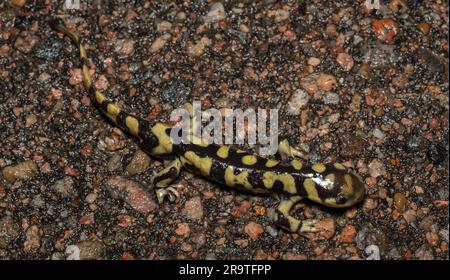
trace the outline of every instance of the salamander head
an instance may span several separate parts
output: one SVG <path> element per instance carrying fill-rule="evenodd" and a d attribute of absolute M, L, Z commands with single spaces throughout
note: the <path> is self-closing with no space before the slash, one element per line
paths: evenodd
<path fill-rule="evenodd" d="M 340 208 L 352 206 L 362 201 L 365 195 L 365 186 L 362 178 L 358 175 L 351 173 L 343 174 L 343 180 L 339 180 L 335 183 L 335 187 L 338 191 L 337 195 L 333 199 L 329 199 L 324 203 L 331 207 Z"/>
<path fill-rule="evenodd" d="M 363 200 L 365 193 L 365 185 L 361 177 L 356 174 L 342 170 L 333 170 L 333 171 L 324 176 L 316 176 L 309 178 L 309 183 L 305 183 L 305 189 L 308 191 L 306 197 L 309 199 L 326 206 L 336 208 L 343 208 L 352 206 Z M 310 191 L 314 188 L 314 191 Z"/>

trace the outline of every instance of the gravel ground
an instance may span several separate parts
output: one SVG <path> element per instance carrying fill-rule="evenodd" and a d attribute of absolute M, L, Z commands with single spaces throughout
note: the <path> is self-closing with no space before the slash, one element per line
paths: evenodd
<path fill-rule="evenodd" d="M 8 0 L 0 3 L 0 259 L 361 259 L 448 259 L 449 226 L 448 149 L 449 110 L 448 91 L 448 1 L 382 0 L 379 9 L 370 9 L 359 1 L 202 1 L 191 4 L 186 1 L 122 1 L 81 1 L 80 10 L 66 10 L 50 1 Z M 150 120 L 166 120 L 171 111 L 188 100 L 201 99 L 204 108 L 280 108 L 280 136 L 308 152 L 309 161 L 340 162 L 356 169 L 366 182 L 367 197 L 358 207 L 338 211 L 307 202 L 297 205 L 295 215 L 301 218 L 316 218 L 321 231 L 317 234 L 290 234 L 275 227 L 268 216 L 276 201 L 272 197 L 255 196 L 230 190 L 185 172 L 175 184 L 182 197 L 178 203 L 157 205 L 150 182 L 151 175 L 161 168 L 161 164 L 140 151 L 135 141 L 108 122 L 92 105 L 82 85 L 77 49 L 47 26 L 46 20 L 58 16 L 87 41 L 91 67 L 98 87 L 127 110 Z"/>

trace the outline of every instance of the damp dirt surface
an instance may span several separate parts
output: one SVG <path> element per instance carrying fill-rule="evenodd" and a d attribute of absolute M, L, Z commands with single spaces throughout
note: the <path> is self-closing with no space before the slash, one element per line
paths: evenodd
<path fill-rule="evenodd" d="M 55 1 L 6 0 L 0 5 L 0 259 L 378 259 L 448 259 L 449 225 L 449 165 L 448 36 L 449 24 L 448 1 L 380 0 L 380 6 L 366 6 L 364 1 L 191 1 L 116 1 L 81 1 L 79 9 L 66 9 Z M 171 111 L 188 101 L 201 100 L 203 108 L 252 108 L 279 109 L 279 138 L 306 152 L 305 162 L 341 162 L 362 176 L 366 184 L 366 197 L 359 205 L 348 209 L 334 210 L 306 201 L 297 204 L 292 214 L 301 219 L 315 219 L 320 232 L 313 234 L 292 234 L 277 228 L 269 218 L 278 199 L 235 191 L 186 172 L 172 185 L 180 194 L 179 202 L 157 204 L 150 176 L 162 168 L 162 163 L 140 151 L 137 141 L 114 126 L 92 105 L 83 86 L 78 52 L 68 39 L 50 29 L 46 21 L 56 16 L 87 42 L 89 65 L 97 87 L 126 110 L 150 121 L 167 120 Z M 242 149 L 254 151 L 258 148 L 242 145 Z"/>

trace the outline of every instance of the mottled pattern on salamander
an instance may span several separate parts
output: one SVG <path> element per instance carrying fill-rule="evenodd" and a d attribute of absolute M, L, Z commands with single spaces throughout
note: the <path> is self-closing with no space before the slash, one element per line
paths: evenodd
<path fill-rule="evenodd" d="M 207 144 L 201 141 L 187 144 L 174 144 L 170 136 L 172 126 L 164 123 L 158 123 L 154 124 L 123 111 L 120 107 L 106 98 L 104 94 L 96 89 L 90 77 L 86 51 L 84 44 L 78 36 L 66 28 L 58 19 L 49 23 L 54 29 L 61 32 L 71 38 L 79 50 L 82 64 L 82 72 L 84 85 L 87 90 L 92 101 L 111 121 L 121 128 L 139 139 L 141 148 L 150 155 L 163 159 L 165 163 L 164 169 L 154 176 L 153 183 L 156 188 L 156 196 L 161 203 L 166 196 L 171 201 L 176 200 L 177 192 L 169 186 L 178 176 L 182 168 L 203 176 L 227 186 L 255 193 L 277 193 L 283 198 L 276 209 L 274 219 L 275 223 L 281 227 L 292 232 L 309 232 L 316 231 L 313 221 L 307 220 L 302 222 L 291 216 L 289 212 L 295 203 L 305 198 L 330 207 L 339 208 L 352 206 L 363 199 L 365 192 L 364 183 L 359 176 L 349 171 L 342 165 L 337 163 L 329 165 L 319 163 L 308 167 L 294 157 L 294 151 L 285 140 L 281 142 L 278 151 L 283 160 L 279 161 L 262 157 L 226 146 L 213 144 Z"/>

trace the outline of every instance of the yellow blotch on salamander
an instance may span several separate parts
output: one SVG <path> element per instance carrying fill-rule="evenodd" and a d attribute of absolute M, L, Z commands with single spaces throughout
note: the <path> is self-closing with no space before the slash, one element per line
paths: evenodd
<path fill-rule="evenodd" d="M 248 165 L 254 165 L 257 161 L 257 157 L 253 155 L 245 155 L 247 156 L 243 156 L 242 159 L 241 158 L 243 164 Z"/>
<path fill-rule="evenodd" d="M 317 163 L 317 164 L 312 165 L 312 169 L 317 172 L 319 173 L 323 173 L 326 169 L 325 165 L 321 163 Z"/>
<path fill-rule="evenodd" d="M 326 203 L 324 204 L 331 205 L 335 205 L 336 203 L 336 199 L 334 198 L 326 198 L 324 202 Z"/>
<path fill-rule="evenodd" d="M 226 159 L 228 157 L 229 151 L 229 147 L 225 146 L 221 146 L 217 151 L 216 154 L 221 158 Z"/>
<path fill-rule="evenodd" d="M 341 170 L 345 170 L 346 169 L 345 166 L 341 165 L 343 164 L 337 163 L 335 163 L 333 164 L 335 168 Z"/>
<path fill-rule="evenodd" d="M 86 88 L 90 88 L 92 84 L 91 78 L 90 76 L 89 69 L 87 65 L 83 65 L 82 67 L 83 81 Z"/>
<path fill-rule="evenodd" d="M 127 116 L 125 120 L 125 123 L 131 134 L 138 136 L 139 132 L 139 123 L 137 119 L 131 116 Z"/>
<path fill-rule="evenodd" d="M 294 196 L 289 200 L 285 200 L 281 201 L 277 209 L 279 210 L 288 221 L 290 230 L 294 231 L 299 228 L 300 222 L 300 221 L 290 215 L 289 212 L 292 208 L 293 205 L 298 201 L 302 199 L 300 196 Z"/>
<path fill-rule="evenodd" d="M 152 155 L 159 155 L 168 153 L 172 153 L 172 141 L 169 135 L 167 135 L 166 130 L 169 127 L 161 123 L 158 123 L 153 126 L 151 130 L 152 132 L 157 138 L 160 144 L 151 151 Z"/>
<path fill-rule="evenodd" d="M 237 184 L 244 186 L 247 190 L 252 190 L 253 186 L 249 183 L 248 178 L 249 173 L 246 171 L 244 171 L 237 175 L 234 174 L 234 167 L 230 166 L 226 168 L 225 173 L 225 181 L 226 185 L 232 187 L 236 185 Z"/>
<path fill-rule="evenodd" d="M 106 112 L 109 118 L 116 123 L 117 117 L 120 112 L 120 108 L 117 106 L 111 103 L 109 103 L 107 107 L 107 112 Z"/>
<path fill-rule="evenodd" d="M 292 159 L 291 164 L 296 170 L 301 170 L 303 166 L 301 162 L 298 160 L 293 160 Z"/>
<path fill-rule="evenodd" d="M 279 161 L 274 160 L 270 159 L 268 159 L 265 164 L 266 167 L 270 168 L 275 166 L 279 164 Z"/>
<path fill-rule="evenodd" d="M 345 185 L 344 183 L 342 191 L 345 195 L 349 195 L 353 193 L 352 179 L 350 175 L 346 174 L 344 175 Z"/>
<path fill-rule="evenodd" d="M 100 104 L 104 102 L 107 98 L 99 91 L 96 91 L 95 93 L 95 97 L 96 101 Z"/>
<path fill-rule="evenodd" d="M 263 174 L 263 180 L 262 180 L 264 185 L 267 189 L 271 189 L 276 181 L 280 181 L 283 185 L 284 192 L 285 191 L 289 193 L 294 194 L 298 191 L 296 190 L 295 180 L 292 175 L 288 174 L 277 174 L 273 172 L 268 171 Z"/>
<path fill-rule="evenodd" d="M 80 44 L 80 48 L 79 49 L 80 53 L 80 57 L 83 58 L 87 58 L 87 54 L 86 51 L 85 46 L 84 44 Z"/>
<path fill-rule="evenodd" d="M 207 157 L 203 158 L 191 151 L 187 151 L 184 155 L 185 158 L 193 165 L 198 169 L 199 169 L 202 175 L 206 176 L 210 175 L 211 168 L 212 164 L 212 159 Z"/>
<path fill-rule="evenodd" d="M 303 184 L 305 189 L 307 193 L 307 197 L 312 200 L 315 201 L 320 201 L 320 199 L 317 191 L 315 186 L 315 182 L 312 179 L 308 178 L 306 179 L 305 179 Z"/>

